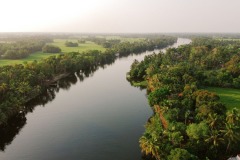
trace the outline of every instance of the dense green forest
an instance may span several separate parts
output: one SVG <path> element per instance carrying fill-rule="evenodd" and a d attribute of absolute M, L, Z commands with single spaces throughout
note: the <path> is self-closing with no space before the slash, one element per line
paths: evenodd
<path fill-rule="evenodd" d="M 29 38 L 19 39 L 18 39 L 14 41 L 7 41 L 4 43 L 0 43 L 0 59 L 19 59 L 24 58 L 35 52 L 40 51 L 41 51 L 45 44 L 53 41 L 53 40 L 47 37 L 27 37 Z"/>
<path fill-rule="evenodd" d="M 119 57 L 126 56 L 130 54 L 137 53 L 147 50 L 152 50 L 156 48 L 162 48 L 172 44 L 178 39 L 174 37 L 165 36 L 161 36 L 153 39 L 146 39 L 140 42 L 127 43 L 123 42 L 116 44 L 112 47 L 103 52 L 96 50 L 90 50 L 83 53 L 75 52 L 70 53 L 60 54 L 56 56 L 52 56 L 42 60 L 29 63 L 20 64 L 12 65 L 8 65 L 0 67 L 0 125 L 7 125 L 8 118 L 14 115 L 25 110 L 25 103 L 42 93 L 47 89 L 49 85 L 57 80 L 70 74 L 75 72 L 82 73 L 88 72 L 90 70 L 95 70 L 99 67 L 113 62 L 117 58 L 115 53 L 118 53 Z M 8 45 L 14 45 L 13 43 Z"/>
<path fill-rule="evenodd" d="M 228 110 L 225 105 L 221 102 L 218 95 L 203 89 L 203 88 L 212 86 L 234 88 L 240 88 L 240 41 L 236 40 L 223 40 L 207 38 L 194 38 L 191 44 L 169 49 L 164 53 L 155 54 L 146 56 L 142 62 L 135 61 L 132 65 L 128 77 L 131 82 L 136 82 L 147 81 L 141 84 L 147 84 L 148 98 L 149 103 L 155 113 L 149 120 L 146 125 L 146 129 L 143 135 L 139 140 L 141 149 L 146 156 L 154 157 L 154 159 L 160 159 L 177 160 L 181 159 L 188 160 L 202 160 L 206 159 L 217 160 L 225 159 L 240 152 L 240 114 L 238 109 Z"/>

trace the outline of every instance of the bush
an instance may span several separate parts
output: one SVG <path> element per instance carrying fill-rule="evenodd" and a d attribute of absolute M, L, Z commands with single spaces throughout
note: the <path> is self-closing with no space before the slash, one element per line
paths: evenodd
<path fill-rule="evenodd" d="M 62 50 L 58 47 L 53 45 L 45 45 L 42 49 L 43 52 L 46 53 L 60 53 L 61 51 Z"/>
<path fill-rule="evenodd" d="M 70 42 L 66 41 L 65 44 L 65 46 L 70 47 L 78 47 L 78 43 Z"/>

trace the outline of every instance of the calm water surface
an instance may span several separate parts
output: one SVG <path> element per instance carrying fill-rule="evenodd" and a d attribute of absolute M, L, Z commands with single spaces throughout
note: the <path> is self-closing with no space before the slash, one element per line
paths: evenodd
<path fill-rule="evenodd" d="M 104 69 L 99 69 L 89 77 L 81 81 L 75 77 L 70 88 L 60 89 L 53 101 L 50 102 L 43 106 L 41 105 L 35 107 L 33 112 L 26 115 L 26 123 L 20 130 L 18 134 L 14 136 L 13 141 L 6 145 L 4 151 L 0 151 L 0 160 L 92 160 L 137 160 L 141 159 L 141 154 L 138 141 L 144 130 L 144 125 L 148 119 L 152 114 L 152 110 L 148 105 L 146 95 L 146 91 L 132 87 L 126 79 L 126 72 L 128 72 L 134 59 L 142 60 L 144 56 L 153 52 L 146 52 L 140 55 L 134 55 L 116 60 L 113 64 L 108 66 Z M 182 44 L 190 43 L 190 40 L 179 38 L 177 43 L 174 45 L 175 47 Z"/>

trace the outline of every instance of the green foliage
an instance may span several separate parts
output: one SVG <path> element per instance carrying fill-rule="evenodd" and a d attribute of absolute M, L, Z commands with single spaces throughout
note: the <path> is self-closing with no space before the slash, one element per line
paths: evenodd
<path fill-rule="evenodd" d="M 6 59 L 2 60 L 0 57 L 0 66 L 7 65 L 23 63 L 23 62 L 27 61 L 29 62 L 35 60 L 39 60 L 43 57 L 44 58 L 51 56 L 52 56 L 52 54 L 44 53 L 39 52 L 45 44 L 52 45 L 59 47 L 63 53 L 76 52 L 82 52 L 80 53 L 90 50 L 96 50 L 105 51 L 106 49 L 103 43 L 99 43 L 96 39 L 99 39 L 97 38 L 81 38 L 81 40 L 68 38 L 64 38 L 64 35 L 63 38 L 59 39 L 55 38 L 52 40 L 48 38 L 38 38 L 34 39 L 34 41 L 32 39 L 28 40 L 30 41 L 29 46 L 31 47 L 36 46 L 31 44 L 31 43 L 35 41 L 45 42 L 35 50 L 34 49 L 31 53 L 18 56 L 19 54 L 18 53 L 15 57 L 16 52 L 9 52 L 14 55 L 14 57 L 4 56 L 4 53 L 9 49 L 7 48 L 12 48 L 12 43 L 6 43 L 0 44 L 0 55 L 1 57 Z M 151 49 L 155 49 L 156 46 L 154 46 L 155 43 L 160 43 L 159 39 L 162 39 L 161 43 L 163 43 L 157 46 L 158 48 L 162 48 L 175 42 L 176 38 L 164 36 L 157 36 L 156 42 L 155 42 L 154 38 L 150 44 L 150 42 L 146 43 L 149 40 L 144 38 L 139 38 L 112 36 L 106 36 L 106 41 L 108 41 L 112 43 L 110 49 L 109 47 L 110 50 L 116 52 L 114 53 L 121 52 L 120 56 L 126 56 L 131 53 L 135 52 L 136 53 L 145 51 L 146 49 L 150 50 Z M 65 44 L 66 41 L 70 41 L 73 43 L 80 43 L 80 45 L 76 47 L 67 47 Z M 124 44 L 118 44 L 120 43 L 126 43 L 129 45 L 127 46 Z M 125 46 L 130 48 L 126 50 Z M 22 43 L 19 47 L 23 47 Z M 144 44 L 143 46 L 141 45 Z M 14 60 L 17 59 L 19 60 Z"/>
<path fill-rule="evenodd" d="M 42 93 L 45 88 L 59 75 L 69 73 L 73 73 L 80 70 L 83 72 L 90 70 L 94 71 L 99 65 L 102 65 L 113 62 L 116 56 L 111 52 L 100 53 L 102 52 L 95 50 L 82 53 L 73 53 L 63 54 L 56 56 L 52 56 L 47 58 L 40 61 L 35 61 L 31 63 L 20 64 L 11 66 L 6 66 L 0 67 L 0 111 L 1 119 L 0 124 L 6 123 L 8 118 L 22 110 L 25 103 L 36 96 Z"/>
<path fill-rule="evenodd" d="M 104 52 L 97 50 L 89 50 L 81 53 L 79 52 L 74 52 L 59 54 L 53 54 L 49 58 L 49 52 L 55 52 L 59 51 L 60 46 L 64 45 L 64 40 L 51 42 L 52 41 L 45 41 L 49 43 L 42 50 L 48 53 L 38 53 L 34 54 L 23 60 L 25 64 L 8 65 L 0 67 L 0 125 L 3 123 L 7 123 L 7 120 L 13 115 L 18 113 L 24 109 L 23 107 L 26 102 L 38 95 L 42 93 L 48 86 L 52 82 L 64 75 L 81 71 L 86 73 L 90 71 L 94 71 L 100 66 L 111 63 L 116 59 L 116 50 L 122 53 L 126 56 L 132 53 L 132 51 L 140 51 L 145 50 L 151 48 L 153 44 L 159 42 L 159 40 L 156 42 L 153 39 L 152 43 L 144 42 L 136 42 L 132 45 L 125 46 L 125 41 L 124 44 L 116 44 L 113 48 L 104 50 Z M 175 38 L 169 37 L 164 37 L 162 41 L 164 45 L 172 42 L 173 44 Z M 37 56 L 39 57 L 46 57 L 38 61 L 34 60 Z M 139 46 L 143 43 L 147 45 L 139 50 Z M 86 46 L 90 44 L 93 45 L 93 43 L 86 42 L 84 45 Z M 73 48 L 77 49 L 80 47 L 75 47 Z M 62 52 L 65 52 L 66 47 Z M 55 46 L 51 45 L 56 43 Z M 114 41 L 115 43 L 120 41 Z M 58 42 L 62 42 L 59 45 Z"/>
<path fill-rule="evenodd" d="M 235 153 L 239 152 L 240 134 L 239 136 L 240 126 L 240 117 L 239 111 L 235 110 L 227 112 L 225 104 L 228 104 L 228 110 L 234 102 L 236 106 L 239 106 L 238 97 L 238 90 L 223 88 L 216 88 L 219 95 L 208 91 L 213 91 L 208 86 L 231 87 L 239 88 L 239 55 L 240 41 L 221 41 L 208 39 L 195 39 L 192 44 L 170 49 L 164 54 L 161 53 L 148 56 L 141 62 L 136 61 L 132 64 L 129 76 L 132 81 L 138 79 L 147 81 L 148 97 L 149 104 L 153 106 L 155 113 L 153 117 L 158 117 L 161 123 L 157 125 L 162 126 L 162 130 L 155 138 L 154 148 L 158 148 L 158 152 L 153 153 L 149 152 L 157 159 L 225 159 Z M 152 126 L 150 121 L 146 126 L 145 137 L 157 132 Z M 204 90 L 199 89 L 200 85 L 208 90 Z M 229 96 L 227 97 L 229 91 Z"/>
<path fill-rule="evenodd" d="M 81 53 L 85 52 L 89 50 L 99 50 L 104 51 L 106 50 L 102 47 L 92 42 L 87 42 L 84 44 L 79 45 L 81 46 L 75 47 L 66 47 L 64 44 L 66 40 L 67 39 L 54 39 L 54 41 L 50 43 L 47 44 L 52 45 L 59 47 L 63 53 L 76 52 L 81 52 Z M 44 53 L 40 50 L 42 50 L 42 48 L 37 52 L 35 52 L 27 56 L 27 57 L 16 60 L 4 59 L 0 59 L 0 66 L 16 64 L 22 64 L 26 62 L 31 62 L 35 60 L 41 60 L 41 59 L 49 57 L 53 55 L 57 55 L 59 54 L 48 53 Z"/>
<path fill-rule="evenodd" d="M 202 122 L 198 124 L 194 123 L 190 124 L 187 128 L 186 132 L 190 139 L 191 138 L 196 140 L 203 139 L 209 134 L 209 129 L 208 125 L 204 122 Z"/>
<path fill-rule="evenodd" d="M 78 40 L 78 43 L 82 43 L 83 44 L 87 42 L 84 40 Z"/>
<path fill-rule="evenodd" d="M 232 56 L 232 57 L 226 64 L 226 69 L 232 73 L 233 77 L 238 77 L 240 74 L 240 54 L 239 54 Z"/>
<path fill-rule="evenodd" d="M 24 58 L 35 52 L 40 51 L 41 51 L 43 46 L 48 42 L 52 42 L 51 41 L 50 39 L 45 39 L 43 38 L 35 39 L 34 38 L 32 39 L 23 40 L 11 43 L 4 43 L 0 44 L 0 58 L 7 59 L 19 59 Z"/>
<path fill-rule="evenodd" d="M 152 106 L 155 104 L 159 104 L 161 102 L 165 99 L 166 99 L 166 98 L 170 93 L 169 89 L 167 88 L 161 88 L 159 89 L 158 89 L 152 92 L 148 95 L 149 104 Z"/>
<path fill-rule="evenodd" d="M 148 155 L 149 154 L 153 155 L 153 156 L 157 157 L 158 160 L 159 156 L 159 152 L 158 154 L 160 148 L 159 145 L 159 135 L 162 134 L 163 129 L 162 131 L 161 123 L 159 117 L 155 116 L 150 119 L 150 123 L 147 123 L 146 127 L 147 126 L 148 126 L 146 131 L 144 135 L 140 138 L 139 142 L 143 153 Z"/>
<path fill-rule="evenodd" d="M 61 51 L 62 50 L 58 47 L 53 45 L 46 45 L 42 48 L 42 52 L 45 53 L 60 53 Z"/>
<path fill-rule="evenodd" d="M 78 43 L 77 43 L 66 41 L 65 44 L 66 47 L 78 47 Z"/>
<path fill-rule="evenodd" d="M 65 44 L 66 41 L 70 41 L 74 43 L 78 43 L 79 42 L 75 39 L 53 39 L 55 40 L 51 43 L 49 43 L 49 44 L 57 46 L 61 49 L 63 53 L 76 52 L 84 52 L 90 50 L 96 50 L 105 51 L 104 47 L 102 47 L 102 46 L 95 43 L 91 41 L 85 41 L 85 43 L 80 43 L 78 47 L 67 47 Z"/>
<path fill-rule="evenodd" d="M 166 158 L 169 160 L 196 160 L 198 159 L 187 151 L 187 150 L 179 148 L 174 148 L 176 149 L 171 150 L 170 155 Z"/>

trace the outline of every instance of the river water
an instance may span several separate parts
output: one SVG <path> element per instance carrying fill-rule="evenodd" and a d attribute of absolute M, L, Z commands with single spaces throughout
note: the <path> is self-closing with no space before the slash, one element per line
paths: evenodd
<path fill-rule="evenodd" d="M 148 119 L 152 115 L 152 111 L 147 102 L 146 91 L 138 88 L 132 87 L 126 79 L 126 74 L 129 70 L 134 59 L 142 60 L 145 56 L 154 52 L 145 52 L 139 55 L 133 55 L 123 58 L 118 59 L 112 64 L 99 69 L 88 77 L 80 80 L 77 76 L 73 76 L 61 82 L 65 87 L 59 88 L 46 104 L 36 106 L 20 120 L 15 120 L 12 127 L 4 133 L 8 136 L 0 137 L 1 148 L 0 155 L 0 160 L 141 160 L 141 153 L 138 142 L 140 137 L 144 131 L 144 125 Z M 184 44 L 190 43 L 190 39 L 185 39 L 179 38 L 174 47 Z M 158 53 L 159 49 L 154 51 Z"/>

